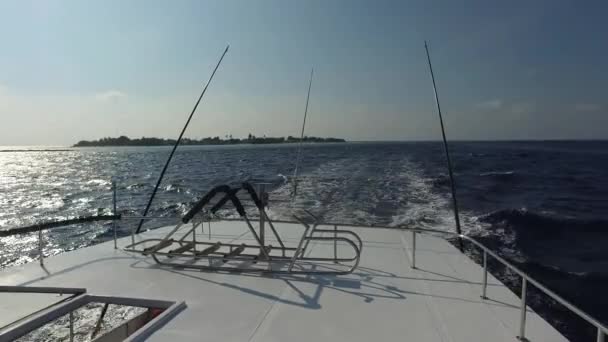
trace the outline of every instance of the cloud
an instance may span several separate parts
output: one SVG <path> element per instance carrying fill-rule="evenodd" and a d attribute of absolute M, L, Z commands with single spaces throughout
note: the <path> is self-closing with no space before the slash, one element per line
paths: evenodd
<path fill-rule="evenodd" d="M 574 108 L 575 108 L 576 111 L 585 112 L 592 112 L 597 111 L 601 109 L 601 107 L 599 104 L 589 103 L 578 103 L 580 104 L 576 104 Z"/>
<path fill-rule="evenodd" d="M 499 99 L 494 99 L 492 100 L 486 101 L 478 103 L 475 106 L 480 109 L 489 110 L 494 110 L 501 109 L 503 106 L 503 101 Z"/>
<path fill-rule="evenodd" d="M 94 95 L 95 99 L 99 100 L 100 101 L 112 101 L 127 97 L 127 94 L 121 91 L 117 90 L 109 90 L 107 91 L 101 92 Z"/>
<path fill-rule="evenodd" d="M 526 114 L 530 113 L 535 110 L 535 105 L 531 103 L 523 102 L 521 103 L 515 103 L 511 104 L 510 108 L 510 112 L 513 114 Z"/>
<path fill-rule="evenodd" d="M 131 133 L 141 135 L 156 127 L 162 128 L 158 118 L 168 118 L 161 115 L 178 106 L 179 102 L 170 98 L 152 98 L 150 103 L 140 104 L 134 98 L 121 91 L 110 89 L 102 92 L 77 92 L 63 91 L 31 92 L 21 89 L 0 84 L 0 145 L 59 145 L 68 146 L 79 140 L 97 138 L 101 136 L 114 136 Z M 155 122 L 139 128 L 125 128 L 126 126 L 133 127 L 137 120 L 141 120 L 140 112 L 148 113 L 147 119 L 151 117 Z M 165 133 L 153 132 L 149 134 L 161 135 Z M 121 119 L 123 124 L 119 125 Z"/>
<path fill-rule="evenodd" d="M 507 101 L 499 99 L 492 99 L 475 104 L 475 107 L 479 110 L 483 111 L 499 113 L 504 114 L 521 115 L 528 114 L 534 111 L 535 107 L 534 103 L 526 102 L 517 102 Z"/>

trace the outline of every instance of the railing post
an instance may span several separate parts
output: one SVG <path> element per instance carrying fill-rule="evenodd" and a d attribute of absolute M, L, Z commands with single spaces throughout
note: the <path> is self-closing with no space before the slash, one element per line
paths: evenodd
<path fill-rule="evenodd" d="M 412 263 L 411 268 L 416 268 L 416 230 L 412 231 Z"/>
<path fill-rule="evenodd" d="M 266 205 L 265 200 L 265 185 L 264 183 L 260 183 L 259 185 L 258 183 L 258 193 L 260 200 L 262 203 L 262 208 L 258 208 L 259 210 L 259 234 L 260 240 L 262 245 L 260 247 L 261 249 L 265 248 L 265 223 L 264 206 Z M 260 254 L 262 254 L 261 251 Z"/>
<path fill-rule="evenodd" d="M 113 215 L 115 216 L 117 213 L 116 192 L 116 182 L 113 176 L 112 178 L 112 186 L 113 206 Z M 117 249 L 117 227 L 116 220 L 113 220 L 112 225 L 113 225 L 114 245 L 114 249 Z"/>
<path fill-rule="evenodd" d="M 337 225 L 334 225 L 334 263 L 337 263 Z"/>
<path fill-rule="evenodd" d="M 517 336 L 519 340 L 524 341 L 526 341 L 525 335 L 526 315 L 527 308 L 526 304 L 527 286 L 527 282 L 526 278 L 522 277 L 521 303 L 520 327 L 520 331 L 519 336 Z"/>
<path fill-rule="evenodd" d="M 39 251 L 39 261 L 41 266 L 44 266 L 44 262 L 43 247 L 43 240 L 42 229 L 40 229 L 38 238 L 39 240 L 39 247 L 38 245 Z"/>
<path fill-rule="evenodd" d="M 74 325 L 73 327 L 74 322 L 73 315 L 73 311 L 70 311 L 69 316 L 69 336 L 70 342 L 73 342 L 74 340 Z"/>
<path fill-rule="evenodd" d="M 193 240 L 193 249 L 195 255 L 197 251 L 196 246 L 196 229 L 194 221 L 192 221 L 192 226 L 193 226 L 192 230 Z"/>
<path fill-rule="evenodd" d="M 604 338 L 605 335 L 602 329 L 603 328 L 598 327 L 597 332 L 597 342 L 604 342 L 605 339 Z"/>
<path fill-rule="evenodd" d="M 481 298 L 483 299 L 487 299 L 487 277 L 488 273 L 487 266 L 487 252 L 484 248 L 483 253 L 483 273 L 482 290 L 482 294 Z"/>

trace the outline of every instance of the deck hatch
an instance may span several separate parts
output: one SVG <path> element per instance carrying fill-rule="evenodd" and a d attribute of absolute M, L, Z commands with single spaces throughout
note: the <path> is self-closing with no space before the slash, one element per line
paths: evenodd
<path fill-rule="evenodd" d="M 68 301 L 63 302 L 9 327 L 0 332 L 0 341 L 58 341 L 89 341 L 104 342 L 127 341 L 142 341 L 169 320 L 186 306 L 184 302 L 179 302 L 137 298 L 115 297 L 81 294 Z"/>

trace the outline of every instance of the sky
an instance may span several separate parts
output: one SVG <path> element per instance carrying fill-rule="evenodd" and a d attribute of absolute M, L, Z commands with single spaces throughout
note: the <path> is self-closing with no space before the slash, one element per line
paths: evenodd
<path fill-rule="evenodd" d="M 340 137 L 349 140 L 439 140 L 441 136 L 423 41 L 428 40 L 449 140 L 559 139 L 608 139 L 608 62 L 607 20 L 608 2 L 548 0 L 526 1 L 449 0 L 383 1 L 336 0 L 182 1 L 48 1 L 0 1 L 0 145 L 39 145 L 68 146 L 80 140 L 122 135 L 176 138 L 198 96 L 227 44 L 231 47 L 186 132 L 186 137 L 266 135 L 271 136 L 299 135 L 311 67 L 315 69 L 306 130 L 307 135 Z"/>

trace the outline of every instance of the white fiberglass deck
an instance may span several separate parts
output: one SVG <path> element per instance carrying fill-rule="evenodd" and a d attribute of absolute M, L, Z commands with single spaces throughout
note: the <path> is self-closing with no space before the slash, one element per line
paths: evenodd
<path fill-rule="evenodd" d="M 182 301 L 188 306 L 148 339 L 152 341 L 455 341 L 517 341 L 520 299 L 490 275 L 488 279 L 488 300 L 480 299 L 482 269 L 441 238 L 418 234 L 416 259 L 417 269 L 410 268 L 411 232 L 391 230 L 352 228 L 364 241 L 360 266 L 352 274 L 344 276 L 269 276 L 216 273 L 158 267 L 151 258 L 113 249 L 113 241 L 44 259 L 46 272 L 37 262 L 0 271 L 0 285 L 76 287 L 86 288 L 89 294 Z M 527 316 L 526 335 L 530 341 L 566 341 L 557 331 L 529 309 Z M 212 227 L 212 240 L 251 240 L 243 222 L 213 222 Z M 12 320 L 9 312 L 21 312 L 29 305 L 34 312 L 39 306 L 18 296 L 0 293 L 0 327 Z M 299 225 L 274 224 L 292 245 L 303 229 Z M 136 241 L 152 236 L 161 236 L 171 228 L 162 228 L 136 236 Z M 310 253 L 334 246 L 316 242 Z M 119 240 L 119 248 L 131 242 L 128 237 Z"/>

